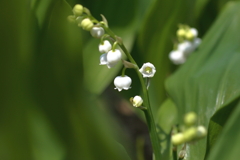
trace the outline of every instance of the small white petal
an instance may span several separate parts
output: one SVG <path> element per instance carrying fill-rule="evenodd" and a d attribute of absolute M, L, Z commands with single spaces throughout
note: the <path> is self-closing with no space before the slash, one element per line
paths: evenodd
<path fill-rule="evenodd" d="M 107 63 L 107 53 L 103 54 L 100 56 L 100 64 L 98 65 L 107 65 L 108 61 Z"/>
<path fill-rule="evenodd" d="M 173 50 L 175 51 L 171 51 L 169 55 L 169 59 L 175 64 L 177 65 L 185 63 L 186 59 L 183 52 L 178 50 Z"/>
<path fill-rule="evenodd" d="M 90 32 L 91 35 L 95 38 L 101 38 L 105 33 L 104 29 L 101 27 L 93 27 Z"/>
<path fill-rule="evenodd" d="M 148 62 L 149 63 L 144 63 L 140 70 L 139 70 L 142 74 L 144 78 L 147 77 L 153 77 L 156 72 L 155 66 L 152 64 Z"/>
<path fill-rule="evenodd" d="M 112 68 L 113 67 L 121 60 L 122 56 L 121 51 L 117 49 L 114 50 L 116 51 L 110 50 L 107 54 L 107 59 L 108 65 L 107 63 L 108 68 Z"/>
<path fill-rule="evenodd" d="M 125 75 L 126 76 L 117 76 L 114 80 L 114 85 L 117 87 L 114 89 L 118 89 L 118 91 L 121 91 L 122 89 L 127 90 L 131 88 L 130 86 L 132 82 L 131 78 Z"/>
<path fill-rule="evenodd" d="M 99 47 L 99 51 L 102 53 L 107 53 L 111 50 L 112 46 L 110 42 L 108 40 L 104 40 L 103 44 L 100 44 Z"/>

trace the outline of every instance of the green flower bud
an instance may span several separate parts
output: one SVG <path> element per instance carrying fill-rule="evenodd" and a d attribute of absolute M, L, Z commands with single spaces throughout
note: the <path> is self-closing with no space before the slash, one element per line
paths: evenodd
<path fill-rule="evenodd" d="M 203 126 L 198 126 L 197 129 L 197 138 L 202 138 L 206 136 L 207 135 L 207 131 L 205 127 Z"/>
<path fill-rule="evenodd" d="M 172 136 L 172 144 L 175 145 L 179 145 L 185 143 L 185 139 L 183 133 L 178 133 Z"/>
<path fill-rule="evenodd" d="M 92 21 L 88 18 L 87 18 L 83 20 L 82 21 L 80 26 L 85 30 L 90 31 L 93 27 L 94 25 Z M 78 23 L 78 25 L 79 25 L 79 24 Z"/>
<path fill-rule="evenodd" d="M 177 30 L 177 34 L 178 38 L 182 38 L 185 37 L 186 31 L 183 29 L 181 28 Z"/>
<path fill-rule="evenodd" d="M 190 126 L 194 125 L 196 123 L 197 119 L 197 117 L 196 113 L 192 112 L 190 112 L 186 114 L 184 118 L 184 121 L 185 125 Z"/>
<path fill-rule="evenodd" d="M 192 40 L 196 37 L 195 36 L 191 31 L 192 30 L 188 30 L 185 35 L 186 39 L 190 41 L 194 41 Z"/>
<path fill-rule="evenodd" d="M 78 17 L 76 16 L 81 16 L 83 12 L 83 6 L 79 4 L 76 4 L 73 8 L 73 10 L 72 10 L 75 16 Z"/>
<path fill-rule="evenodd" d="M 185 142 L 187 142 L 191 141 L 196 138 L 197 134 L 197 128 L 196 127 L 192 127 L 188 129 L 183 132 L 183 137 L 184 135 Z"/>

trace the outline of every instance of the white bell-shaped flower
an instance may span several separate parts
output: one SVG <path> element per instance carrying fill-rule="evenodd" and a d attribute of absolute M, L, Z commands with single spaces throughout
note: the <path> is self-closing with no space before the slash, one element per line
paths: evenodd
<path fill-rule="evenodd" d="M 195 50 L 195 47 L 192 42 L 188 41 L 184 41 L 184 42 L 178 44 L 178 50 L 181 51 L 187 56 Z"/>
<path fill-rule="evenodd" d="M 147 77 L 153 77 L 156 71 L 155 66 L 152 64 L 148 62 L 149 63 L 144 63 L 140 70 L 139 70 L 142 74 L 144 78 Z"/>
<path fill-rule="evenodd" d="M 112 49 L 112 45 L 111 44 L 108 40 L 104 40 L 103 43 L 104 44 L 99 44 L 99 51 L 102 53 L 107 53 Z"/>
<path fill-rule="evenodd" d="M 120 91 L 124 89 L 125 90 L 127 90 L 131 88 L 130 86 L 132 82 L 131 78 L 125 75 L 126 76 L 117 76 L 114 80 L 114 84 L 116 88 L 114 88 L 119 90 L 117 91 Z"/>
<path fill-rule="evenodd" d="M 92 28 L 90 32 L 91 35 L 95 38 L 101 38 L 105 33 L 104 29 L 102 27 L 98 27 L 96 26 Z"/>
<path fill-rule="evenodd" d="M 107 63 L 107 53 L 103 54 L 100 56 L 100 65 L 107 65 L 108 61 Z"/>
<path fill-rule="evenodd" d="M 198 37 L 198 30 L 195 28 L 191 28 L 190 31 L 196 39 L 197 35 Z"/>
<path fill-rule="evenodd" d="M 108 68 L 112 68 L 113 67 L 121 60 L 122 56 L 121 51 L 117 49 L 113 50 L 115 51 L 111 50 L 107 53 L 107 58 L 106 56 L 107 60 L 107 64 Z"/>
<path fill-rule="evenodd" d="M 136 96 L 132 99 L 132 103 L 134 107 L 140 107 L 142 105 L 143 101 L 143 100 L 140 96 Z"/>
<path fill-rule="evenodd" d="M 175 64 L 177 65 L 185 63 L 186 59 L 184 55 L 183 51 L 178 50 L 174 50 L 172 51 L 171 51 L 169 55 L 169 59 Z"/>

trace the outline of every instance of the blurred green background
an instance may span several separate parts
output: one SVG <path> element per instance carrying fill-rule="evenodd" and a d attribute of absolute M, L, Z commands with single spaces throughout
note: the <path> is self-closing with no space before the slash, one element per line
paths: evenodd
<path fill-rule="evenodd" d="M 100 20 L 100 13 L 107 18 L 110 27 L 118 36 L 122 37 L 124 43 L 140 67 L 145 62 L 151 62 L 156 66 L 157 72 L 152 81 L 149 91 L 155 118 L 160 129 L 158 134 L 163 138 L 162 145 L 163 160 L 172 159 L 169 146 L 171 125 L 181 124 L 182 118 L 186 112 L 195 111 L 199 116 L 199 123 L 209 128 L 208 137 L 194 144 L 188 144 L 186 159 L 195 160 L 209 159 L 214 160 L 236 160 L 240 156 L 237 150 L 240 145 L 240 131 L 237 126 L 239 119 L 239 106 L 240 89 L 239 82 L 240 74 L 239 70 L 240 40 L 239 32 L 240 24 L 240 3 L 236 1 L 220 0 L 108 0 L 101 1 L 95 0 L 23 0 L 19 1 L 9 0 L 0 2 L 1 9 L 0 14 L 0 71 L 1 75 L 0 84 L 0 160 L 135 160 L 151 159 L 151 148 L 144 119 L 140 112 L 130 106 L 128 99 L 141 93 L 140 83 L 135 72 L 131 70 L 126 71 L 133 81 L 131 90 L 119 92 L 114 90 L 113 81 L 114 77 L 120 74 L 121 64 L 109 70 L 106 66 L 99 66 L 98 40 L 91 37 L 89 33 L 68 22 L 66 17 L 72 14 L 72 8 L 76 3 L 80 3 L 89 9 L 94 17 Z M 202 44 L 183 66 L 175 66 L 168 60 L 168 53 L 172 50 L 177 28 L 179 23 L 187 24 L 199 30 L 199 36 L 204 39 Z"/>

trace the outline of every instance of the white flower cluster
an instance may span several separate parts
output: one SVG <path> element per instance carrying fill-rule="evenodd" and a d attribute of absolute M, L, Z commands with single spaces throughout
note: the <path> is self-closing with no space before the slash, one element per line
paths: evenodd
<path fill-rule="evenodd" d="M 179 29 L 178 28 L 177 35 L 179 43 L 177 45 L 176 49 L 170 52 L 169 54 L 169 58 L 173 63 L 177 65 L 185 63 L 186 60 L 189 55 L 200 45 L 201 41 L 201 39 L 196 36 L 198 36 L 198 32 L 197 29 L 193 28 L 189 28 L 188 26 L 184 26 Z"/>
<path fill-rule="evenodd" d="M 119 90 L 117 91 L 127 90 L 131 88 L 132 80 L 129 76 L 125 75 L 125 69 L 128 68 L 137 68 L 139 67 L 135 64 L 122 60 L 122 53 L 120 49 L 117 49 L 117 45 L 118 45 L 122 42 L 118 38 L 114 39 L 115 38 L 109 38 L 110 36 L 109 35 L 105 33 L 108 27 L 107 21 L 103 15 L 103 21 L 99 22 L 93 17 L 91 15 L 90 11 L 86 8 L 79 4 L 78 4 L 73 7 L 73 15 L 68 16 L 68 20 L 71 22 L 75 23 L 80 27 L 85 30 L 90 32 L 91 35 L 95 38 L 96 38 L 100 39 L 99 50 L 99 52 L 103 54 L 100 57 L 100 65 L 105 65 L 109 68 L 111 68 L 115 66 L 120 60 L 124 64 L 124 68 L 123 71 L 122 76 L 117 76 L 114 80 L 115 89 Z M 149 63 L 144 63 L 143 65 L 138 71 L 142 74 L 143 78 L 152 78 L 156 72 L 156 69 L 154 65 L 148 62 Z M 140 96 L 136 96 L 132 99 L 131 103 L 132 101 L 133 106 L 143 108 L 145 107 L 141 106 L 143 102 L 142 98 Z"/>

